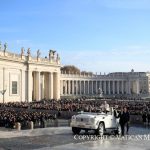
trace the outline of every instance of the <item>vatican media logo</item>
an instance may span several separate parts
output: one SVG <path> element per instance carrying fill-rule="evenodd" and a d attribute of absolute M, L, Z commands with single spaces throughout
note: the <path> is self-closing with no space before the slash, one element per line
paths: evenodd
<path fill-rule="evenodd" d="M 98 135 L 100 136 L 96 135 L 74 135 L 74 139 L 77 140 L 88 141 L 89 139 L 89 141 L 104 140 L 131 140 L 136 141 L 145 140 L 149 141 L 150 139 L 150 134 L 146 134 L 142 135 L 127 135 L 123 136 L 117 135 L 119 136 L 111 135 L 104 135 L 102 136 Z"/>

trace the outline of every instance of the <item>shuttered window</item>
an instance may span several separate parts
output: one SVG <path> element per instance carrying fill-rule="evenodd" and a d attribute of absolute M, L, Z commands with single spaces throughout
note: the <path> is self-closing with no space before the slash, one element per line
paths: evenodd
<path fill-rule="evenodd" d="M 12 94 L 17 94 L 17 81 L 12 81 Z"/>

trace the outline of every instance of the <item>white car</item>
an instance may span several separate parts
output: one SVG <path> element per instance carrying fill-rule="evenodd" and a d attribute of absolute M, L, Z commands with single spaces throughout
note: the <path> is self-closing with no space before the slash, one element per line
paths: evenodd
<path fill-rule="evenodd" d="M 81 112 L 80 114 L 72 116 L 70 125 L 72 128 L 72 132 L 75 134 L 79 134 L 81 130 L 87 130 L 85 131 L 91 130 L 95 130 L 95 133 L 102 136 L 103 134 L 109 132 L 107 133 L 121 134 L 121 128 L 119 124 L 119 118 L 116 117 L 117 113 L 113 108 L 110 108 L 110 112 L 106 113 L 99 113 Z"/>

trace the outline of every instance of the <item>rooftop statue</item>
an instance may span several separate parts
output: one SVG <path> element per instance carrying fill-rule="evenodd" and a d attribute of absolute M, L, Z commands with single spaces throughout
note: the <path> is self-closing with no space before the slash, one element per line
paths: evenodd
<path fill-rule="evenodd" d="M 0 42 L 0 51 L 1 49 L 1 40 Z"/>
<path fill-rule="evenodd" d="M 57 54 L 56 60 L 59 61 L 60 59 L 60 57 L 58 53 Z"/>
<path fill-rule="evenodd" d="M 50 50 L 49 53 L 53 55 L 55 55 L 56 51 L 52 50 Z"/>
<path fill-rule="evenodd" d="M 4 46 L 4 52 L 6 52 L 7 48 L 7 43 L 5 43 Z"/>
<path fill-rule="evenodd" d="M 37 51 L 37 58 L 39 58 L 41 53 L 40 52 L 39 48 Z"/>
<path fill-rule="evenodd" d="M 24 51 L 25 51 L 23 46 L 21 49 L 21 55 L 24 55 Z"/>
<path fill-rule="evenodd" d="M 27 53 L 28 57 L 29 56 L 31 55 L 30 48 L 28 48 Z"/>
<path fill-rule="evenodd" d="M 52 50 L 49 50 L 49 59 L 54 59 L 54 58 L 56 51 Z"/>

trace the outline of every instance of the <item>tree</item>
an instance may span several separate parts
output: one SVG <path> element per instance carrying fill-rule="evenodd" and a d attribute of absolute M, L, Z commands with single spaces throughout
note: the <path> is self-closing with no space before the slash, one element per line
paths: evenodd
<path fill-rule="evenodd" d="M 61 71 L 67 74 L 80 74 L 80 69 L 79 69 L 76 67 L 72 65 L 68 65 L 63 67 L 62 66 Z"/>
<path fill-rule="evenodd" d="M 81 70 L 76 67 L 72 65 L 67 65 L 63 67 L 62 66 L 61 70 L 63 73 L 70 74 L 77 74 L 86 75 L 90 75 L 90 76 L 94 74 L 91 72 L 83 71 L 79 71 Z"/>
<path fill-rule="evenodd" d="M 83 71 L 82 70 L 81 75 L 90 75 L 90 76 L 94 74 L 91 72 Z"/>

